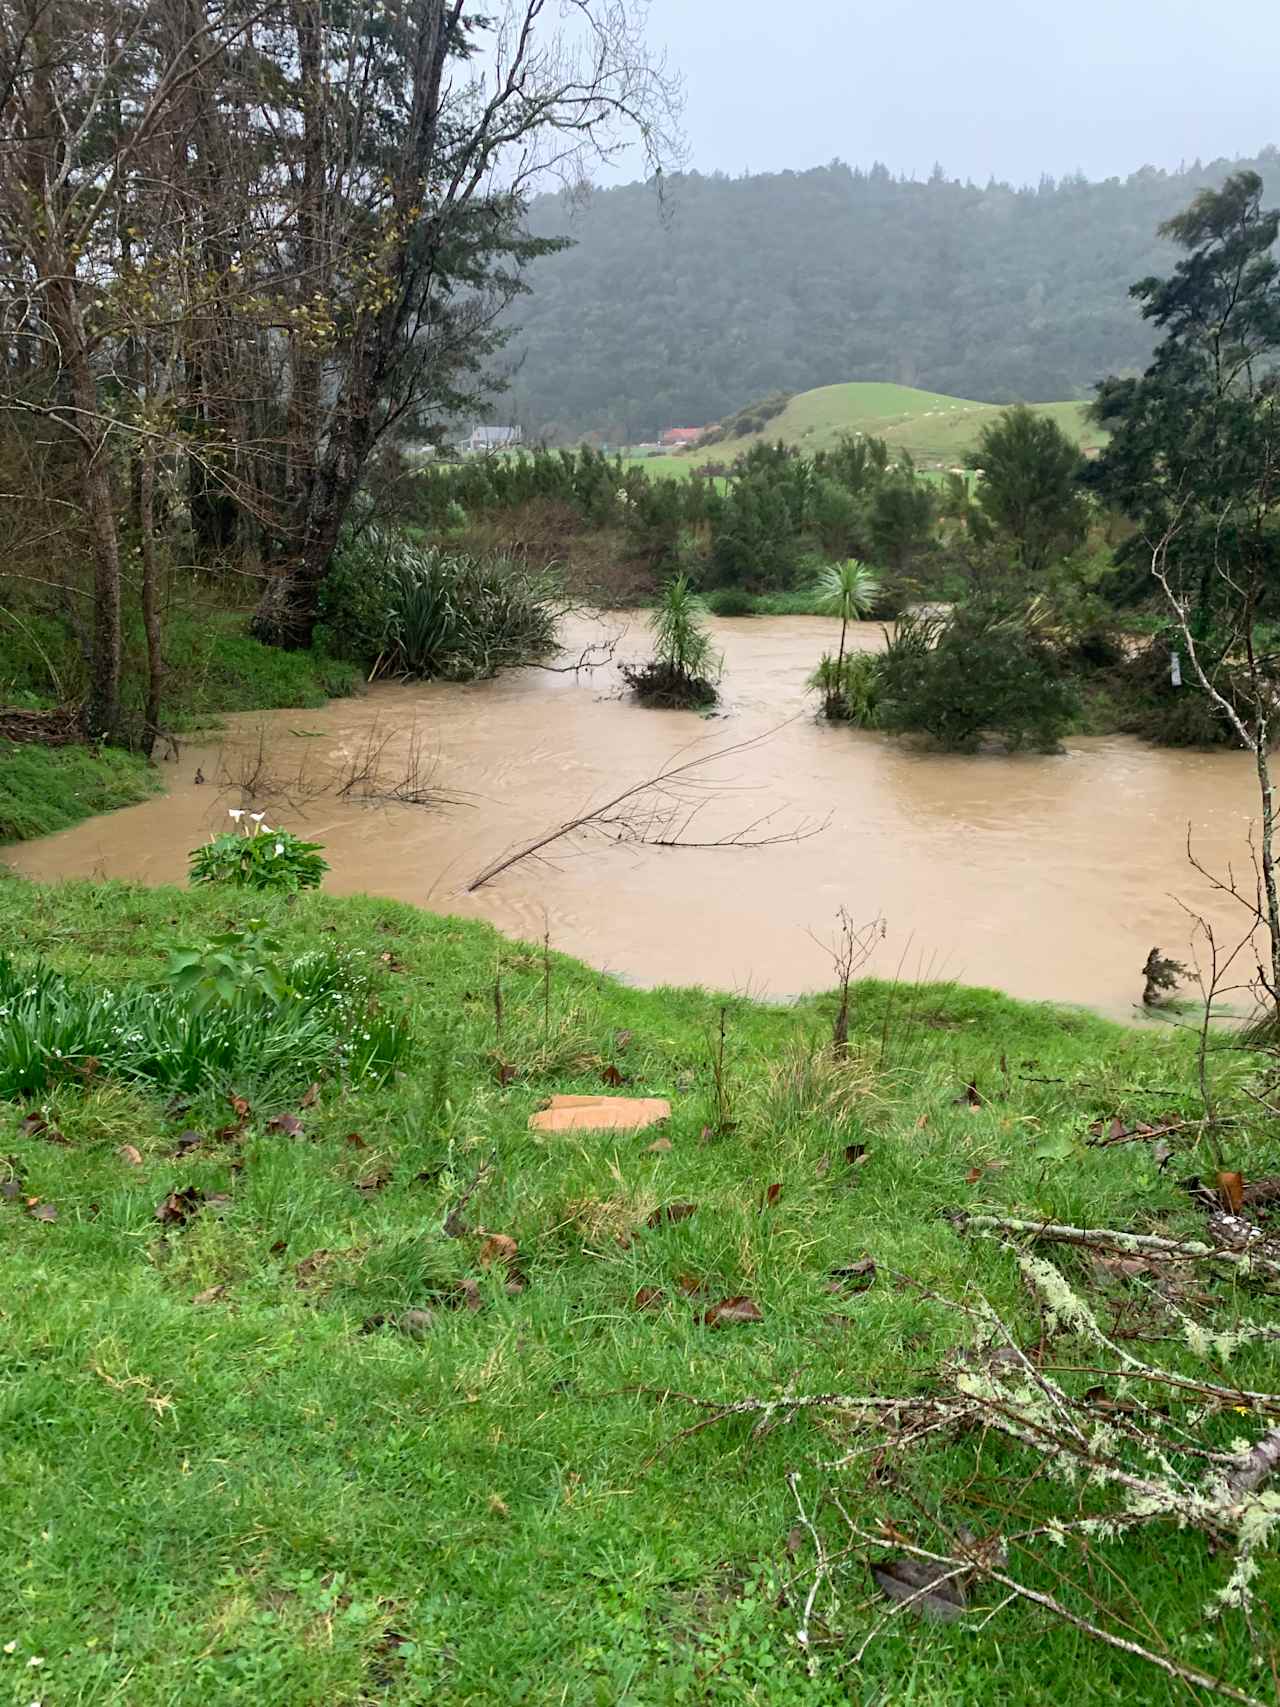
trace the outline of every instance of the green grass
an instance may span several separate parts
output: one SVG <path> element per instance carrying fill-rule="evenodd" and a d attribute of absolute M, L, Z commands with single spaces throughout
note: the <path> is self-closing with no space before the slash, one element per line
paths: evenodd
<path fill-rule="evenodd" d="M 165 657 L 169 672 L 163 719 L 165 730 L 180 735 L 212 730 L 222 715 L 238 711 L 313 707 L 355 691 L 361 680 L 360 668 L 316 653 L 280 651 L 250 637 L 243 613 L 191 610 L 178 613 L 165 630 Z M 46 749 L 0 743 L 0 844 L 25 840 L 71 826 L 88 816 L 138 802 L 160 789 L 160 781 L 139 756 L 112 748 Z M 0 703 L 34 708 L 54 704 L 60 696 L 73 701 L 84 691 L 83 666 L 67 633 L 49 618 L 33 617 L 0 630 Z M 127 709 L 140 713 L 143 691 L 138 637 L 133 635 L 128 650 L 123 695 Z M 57 691 L 48 665 L 57 675 Z"/>
<path fill-rule="evenodd" d="M 263 645 L 248 633 L 244 614 L 231 612 L 188 613 L 171 625 L 165 640 L 165 657 L 170 670 L 170 692 L 165 722 L 179 732 L 207 729 L 222 715 L 239 711 L 319 707 L 329 699 L 354 693 L 361 679 L 360 667 L 313 652 L 287 651 Z"/>
<path fill-rule="evenodd" d="M 1202 1224 L 1174 1180 L 1204 1161 L 1183 1154 L 1161 1175 L 1142 1144 L 1087 1151 L 1074 1144 L 1093 1119 L 1194 1110 L 1192 1059 L 1183 1036 L 946 987 L 911 998 L 882 984 L 857 988 L 849 1069 L 821 1054 L 835 1006 L 827 997 L 784 1009 L 695 990 L 637 991 L 558 956 L 504 942 L 489 928 L 374 899 L 252 899 L 291 953 L 322 942 L 367 959 L 387 1010 L 408 1015 L 414 1051 L 403 1079 L 378 1090 L 323 1086 L 294 1135 L 268 1126 L 279 1109 L 264 1099 L 237 1134 L 222 1086 L 182 1106 L 104 1082 L 59 1092 L 46 1113 L 64 1146 L 0 1108 L 0 1148 L 27 1195 L 57 1206 L 52 1224 L 0 1200 L 4 1585 L 0 1623 L 5 1700 L 144 1706 L 565 1703 L 565 1707 L 1050 1702 L 1143 1704 L 1172 1697 L 1143 1664 L 1014 1608 L 978 1630 L 895 1621 L 854 1669 L 847 1656 L 878 1613 L 861 1556 L 839 1556 L 842 1636 L 810 1678 L 793 1639 L 814 1559 L 784 1478 L 795 1469 L 809 1509 L 824 1482 L 839 1486 L 867 1529 L 885 1520 L 920 1538 L 982 1489 L 1029 1504 L 1053 1498 L 1013 1449 L 971 1438 L 821 1472 L 839 1448 L 811 1414 L 757 1437 L 744 1417 L 683 1436 L 705 1414 L 652 1396 L 667 1389 L 722 1400 L 785 1390 L 919 1391 L 965 1335 L 964 1320 L 893 1273 L 952 1298 L 982 1290 L 1033 1344 L 1039 1327 L 1008 1252 L 961 1237 L 942 1213 L 959 1205 L 1188 1231 Z M 90 884 L 45 887 L 0 885 L 0 945 L 96 980 L 155 979 L 170 947 L 244 920 L 227 895 Z M 1187 1634 L 1174 1653 L 1259 1694 L 1238 1620 L 1205 1626 L 1196 1611 L 1224 1575 L 1199 1538 L 1161 1530 L 1101 1548 L 1094 1592 L 1116 1600 L 1121 1580 L 1154 1622 Z M 604 1065 L 675 1106 L 662 1151 L 643 1137 L 538 1137 L 526 1121 L 549 1092 L 600 1091 Z M 679 1289 L 680 1276 L 758 1301 L 763 1322 L 711 1331 Z M 187 1185 L 231 1202 L 165 1231 L 154 1209 Z M 1280 1165 L 1276 1138 L 1242 1127 L 1231 1158 L 1253 1178 Z M 481 1253 L 492 1232 L 515 1239 L 526 1288 L 511 1294 Z M 724 1008 L 730 1132 L 716 1134 L 711 1042 Z M 870 1292 L 832 1295 L 827 1273 L 869 1252 L 880 1267 Z M 1268 1562 L 1259 1585 L 1259 1639 L 1274 1645 L 1278 1574 Z M 412 1307 L 435 1310 L 422 1339 L 370 1324 Z M 1274 1384 L 1265 1346 L 1239 1358 L 1240 1378 Z M 688 1219 L 647 1229 L 650 1212 L 674 1201 L 697 1206 Z M 482 1308 L 446 1308 L 439 1298 L 465 1278 Z M 1135 1311 L 1152 1307 L 1147 1289 L 1117 1282 Z M 665 1294 L 652 1313 L 632 1307 L 643 1286 Z M 828 1546 L 841 1546 L 834 1511 L 822 1511 Z M 180 1159 L 184 1129 L 204 1140 Z"/>
<path fill-rule="evenodd" d="M 832 448 L 843 435 L 855 432 L 884 438 L 892 448 L 907 451 L 920 463 L 954 464 L 976 445 L 981 429 L 998 415 L 1001 406 L 959 399 L 889 383 L 857 382 L 818 388 L 795 396 L 761 433 L 699 447 L 687 457 L 648 458 L 642 465 L 654 472 L 683 472 L 706 461 L 729 461 L 758 442 L 785 442 L 808 454 Z M 1065 431 L 1088 447 L 1102 442 L 1102 434 L 1086 421 L 1084 403 L 1062 402 L 1034 405 L 1036 411 L 1053 417 Z"/>
<path fill-rule="evenodd" d="M 360 680 L 359 667 L 312 652 L 288 652 L 263 645 L 248 633 L 246 613 L 192 606 L 175 611 L 165 624 L 164 654 L 168 672 L 164 709 L 165 727 L 179 733 L 210 728 L 221 715 L 242 710 L 317 707 L 327 700 L 354 692 Z M 85 690 L 83 667 L 70 634 L 51 618 L 33 616 L 0 629 L 0 704 L 44 706 L 59 699 L 48 665 L 53 666 L 63 698 L 74 702 Z M 131 627 L 126 638 L 123 694 L 127 708 L 140 709 L 144 693 L 144 651 L 141 631 Z"/>
<path fill-rule="evenodd" d="M 0 844 L 30 839 L 66 828 L 89 816 L 136 803 L 159 789 L 159 779 L 140 757 L 116 749 L 54 748 L 0 742 Z"/>

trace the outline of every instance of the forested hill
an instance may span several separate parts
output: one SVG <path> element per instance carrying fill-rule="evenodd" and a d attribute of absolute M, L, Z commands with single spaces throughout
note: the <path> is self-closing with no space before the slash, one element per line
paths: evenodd
<path fill-rule="evenodd" d="M 895 179 L 882 166 L 863 173 L 839 163 L 808 171 L 739 177 L 687 175 L 669 184 L 664 212 L 651 185 L 599 191 L 574 215 L 559 198 L 541 198 L 530 211 L 536 234 L 569 233 L 576 246 L 536 262 L 528 276 L 534 293 L 517 301 L 511 316 L 521 329 L 507 352 L 519 362 L 508 407 L 527 428 L 568 437 L 594 430 L 614 443 L 643 439 L 670 425 L 703 425 L 765 395 L 852 380 L 889 380 L 970 399 L 1044 401 L 1086 396 L 1100 376 L 1144 363 L 1152 339 L 1126 294 L 1133 279 L 1169 266 L 1170 252 L 1155 236 L 1156 226 L 1237 165 L 1257 165 L 1273 200 L 1280 195 L 1280 151 L 1268 147 L 1256 162 L 1222 162 L 1169 173 L 1152 168 L 1097 184 L 1075 177 L 1026 189 L 949 181 L 939 169 L 927 182 Z"/>

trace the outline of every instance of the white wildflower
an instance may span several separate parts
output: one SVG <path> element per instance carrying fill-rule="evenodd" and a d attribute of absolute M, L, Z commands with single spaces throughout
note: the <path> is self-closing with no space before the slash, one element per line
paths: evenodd
<path fill-rule="evenodd" d="M 276 856 L 282 855 L 284 851 L 284 846 L 282 842 L 276 841 L 274 851 Z"/>
<path fill-rule="evenodd" d="M 250 815 L 251 819 L 254 823 L 261 824 L 265 816 L 265 813 L 251 813 Z"/>
<path fill-rule="evenodd" d="M 245 815 L 243 809 L 232 808 L 228 810 L 228 814 L 234 822 L 239 822 Z"/>

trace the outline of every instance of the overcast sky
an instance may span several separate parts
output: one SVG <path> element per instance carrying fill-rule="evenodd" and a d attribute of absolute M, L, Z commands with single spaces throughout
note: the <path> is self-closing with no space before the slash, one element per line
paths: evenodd
<path fill-rule="evenodd" d="M 651 0 L 649 35 L 686 79 L 685 129 L 693 166 L 702 171 L 766 171 L 824 164 L 835 156 L 862 167 L 880 158 L 894 171 L 926 176 L 937 159 L 951 176 L 1029 182 L 1078 170 L 1093 178 L 1127 174 L 1146 163 L 1171 168 L 1183 161 L 1251 153 L 1280 138 L 1280 0 L 710 0 Z M 637 176 L 634 162 L 611 180 Z"/>

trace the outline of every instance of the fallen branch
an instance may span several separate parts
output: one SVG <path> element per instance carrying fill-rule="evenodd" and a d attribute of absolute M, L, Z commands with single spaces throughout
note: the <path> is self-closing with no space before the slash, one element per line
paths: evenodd
<path fill-rule="evenodd" d="M 1255 1252 L 1230 1251 L 1195 1240 L 1173 1240 L 1154 1235 L 1106 1229 L 1092 1229 L 1054 1223 L 957 1211 L 948 1218 L 962 1231 L 972 1229 L 983 1233 L 1028 1235 L 1038 1241 L 1070 1244 L 1090 1249 L 1109 1251 L 1167 1261 L 1194 1260 L 1221 1261 L 1248 1271 L 1264 1270 L 1273 1277 L 1280 1277 L 1280 1262 Z"/>
<path fill-rule="evenodd" d="M 973 1572 L 1007 1588 L 1012 1596 L 1030 1601 L 1093 1638 L 1151 1664 L 1171 1677 L 1214 1692 L 1249 1707 L 1267 1707 L 1260 1699 L 1206 1673 L 1184 1666 L 1130 1639 L 1113 1633 L 1073 1612 L 1052 1596 L 1025 1585 L 982 1558 L 977 1552 L 963 1559 L 925 1549 L 899 1539 L 895 1544 L 910 1555 L 938 1565 L 948 1573 Z M 882 1548 L 885 1539 L 860 1529 L 841 1509 L 852 1534 L 870 1545 Z"/>
<path fill-rule="evenodd" d="M 1280 1467 L 1280 1428 L 1276 1428 L 1266 1435 L 1246 1454 L 1241 1457 L 1237 1468 L 1227 1475 L 1226 1482 L 1232 1493 L 1240 1495 L 1256 1491 L 1263 1481 Z"/>
<path fill-rule="evenodd" d="M 650 806 L 649 825 L 660 822 L 668 827 L 678 812 L 686 813 L 685 828 L 696 811 L 681 790 L 701 785 L 694 774 L 704 766 L 759 746 L 793 721 L 794 717 L 762 734 L 685 761 L 633 785 L 607 801 L 563 823 L 491 862 L 466 885 L 466 893 L 474 892 L 527 859 L 535 857 L 556 842 L 582 829 L 616 830 L 625 825 L 621 838 L 632 842 L 671 847 L 771 846 L 783 841 L 799 841 L 821 832 L 827 825 L 803 825 L 795 832 L 750 839 L 750 830 L 768 822 L 775 814 L 770 814 L 736 835 L 699 842 L 668 837 L 664 840 L 634 830 L 643 815 L 643 808 L 621 815 L 617 810 L 648 795 L 667 796 L 667 805 L 660 810 Z"/>

